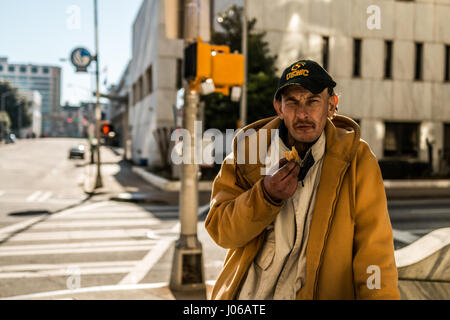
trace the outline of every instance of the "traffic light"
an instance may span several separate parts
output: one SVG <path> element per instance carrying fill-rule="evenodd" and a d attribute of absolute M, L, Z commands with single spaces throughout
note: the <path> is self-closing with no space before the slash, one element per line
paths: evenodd
<path fill-rule="evenodd" d="M 227 46 L 217 46 L 202 42 L 199 38 L 185 48 L 185 78 L 191 82 L 192 89 L 198 89 L 201 83 L 206 80 L 214 82 L 215 92 L 220 92 L 225 95 L 229 95 L 229 88 L 235 86 L 242 86 L 244 82 L 244 59 L 243 55 L 235 53 L 230 53 L 230 48 Z"/>
<path fill-rule="evenodd" d="M 108 138 L 114 138 L 115 134 L 113 125 L 112 125 L 109 123 L 102 123 L 100 126 L 100 131 L 101 137 Z"/>

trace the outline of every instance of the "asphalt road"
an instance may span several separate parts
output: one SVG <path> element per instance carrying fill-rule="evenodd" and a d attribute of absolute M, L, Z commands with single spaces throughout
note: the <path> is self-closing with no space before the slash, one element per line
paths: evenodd
<path fill-rule="evenodd" d="M 79 144 L 86 144 L 86 140 L 78 139 L 41 139 L 27 140 L 19 140 L 14 144 L 0 144 L 0 229 L 27 219 L 47 213 L 51 213 L 80 203 L 87 198 L 80 186 L 83 181 L 84 174 L 83 160 L 68 160 L 69 147 Z"/>

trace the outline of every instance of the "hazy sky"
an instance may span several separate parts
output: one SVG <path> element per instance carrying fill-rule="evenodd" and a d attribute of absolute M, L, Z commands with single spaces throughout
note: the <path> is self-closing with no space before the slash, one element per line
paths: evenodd
<path fill-rule="evenodd" d="M 84 45 L 94 56 L 94 0 L 0 0 L 0 56 L 8 57 L 8 63 L 19 63 L 48 64 L 62 67 L 62 91 L 61 103 L 77 104 L 81 101 L 93 100 L 90 93 L 95 87 L 95 76 L 83 73 L 76 73 L 70 61 L 60 62 L 61 57 L 68 59 L 73 48 Z M 131 45 L 132 25 L 143 0 L 98 0 L 99 22 L 99 47 L 100 71 L 107 71 L 102 73 L 101 82 L 107 79 L 108 85 L 117 82 L 131 57 Z M 90 72 L 95 70 L 95 61 L 89 68 Z"/>

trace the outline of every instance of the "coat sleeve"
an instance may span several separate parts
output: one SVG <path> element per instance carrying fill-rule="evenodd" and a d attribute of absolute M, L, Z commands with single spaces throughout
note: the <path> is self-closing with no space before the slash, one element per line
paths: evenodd
<path fill-rule="evenodd" d="M 274 220 L 284 204 L 284 202 L 277 203 L 267 198 L 262 182 L 262 178 L 253 185 L 250 189 L 246 190 L 236 184 L 235 168 L 234 164 L 228 164 L 226 158 L 219 173 L 215 179 L 213 185 L 209 212 L 205 224 L 206 229 L 214 241 L 220 246 L 226 248 L 237 248 L 242 247 L 259 235 Z"/>
<path fill-rule="evenodd" d="M 393 234 L 387 207 L 387 200 L 380 168 L 376 158 L 365 141 L 361 141 L 357 155 L 356 183 L 354 220 L 355 224 L 353 268 L 354 285 L 357 299 L 399 299 L 398 276 L 394 255 Z"/>

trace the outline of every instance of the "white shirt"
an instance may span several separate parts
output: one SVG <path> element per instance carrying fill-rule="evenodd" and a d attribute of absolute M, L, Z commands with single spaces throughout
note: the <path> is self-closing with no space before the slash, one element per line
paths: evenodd
<path fill-rule="evenodd" d="M 291 300 L 296 298 L 297 293 L 305 283 L 306 269 L 306 248 L 318 184 L 319 184 L 326 142 L 326 137 L 323 131 L 320 137 L 308 152 L 312 152 L 315 163 L 309 170 L 303 181 L 304 185 L 300 182 L 294 195 L 286 201 L 281 211 L 273 223 L 267 227 L 267 236 L 259 252 L 250 266 L 246 277 L 240 290 L 237 295 L 237 299 L 244 300 L 279 299 Z M 279 137 L 279 158 L 284 157 L 284 152 L 289 150 Z M 270 161 L 273 166 L 279 161 L 275 158 Z M 272 143 L 266 156 L 270 157 Z M 308 154 L 301 161 L 306 160 Z"/>

